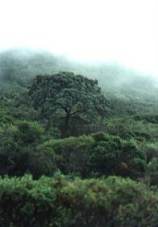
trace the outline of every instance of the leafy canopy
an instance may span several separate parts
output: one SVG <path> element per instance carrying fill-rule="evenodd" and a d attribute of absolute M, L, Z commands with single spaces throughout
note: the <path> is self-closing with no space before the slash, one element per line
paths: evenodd
<path fill-rule="evenodd" d="M 49 120 L 49 126 L 50 124 L 50 120 L 54 119 L 54 122 L 60 122 L 59 124 L 63 134 L 66 135 L 74 125 L 78 126 L 95 123 L 96 121 L 99 122 L 105 115 L 106 111 L 107 101 L 102 94 L 97 80 L 92 80 L 80 75 L 75 75 L 70 72 L 63 72 L 49 76 L 37 76 L 34 80 L 32 85 L 29 91 L 29 95 L 30 95 L 32 99 L 33 105 L 36 109 L 40 110 L 41 117 Z"/>

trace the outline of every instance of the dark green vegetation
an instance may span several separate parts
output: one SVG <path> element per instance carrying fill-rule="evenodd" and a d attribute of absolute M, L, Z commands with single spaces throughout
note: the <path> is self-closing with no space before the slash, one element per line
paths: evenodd
<path fill-rule="evenodd" d="M 129 179 L 126 180 L 118 177 L 111 177 L 104 179 L 90 179 L 82 180 L 78 178 L 71 179 L 70 177 L 65 177 L 61 175 L 57 175 L 52 178 L 42 177 L 39 181 L 32 180 L 30 176 L 26 176 L 22 178 L 8 178 L 0 179 L 0 216 L 1 226 L 13 226 L 17 227 L 30 226 L 41 227 L 45 226 L 58 227 L 71 227 L 90 226 L 94 227 L 98 226 L 121 227 L 146 226 L 144 227 L 157 226 L 158 219 L 157 215 L 158 209 L 158 196 L 156 192 L 152 192 L 144 185 L 133 181 Z"/>
<path fill-rule="evenodd" d="M 65 60 L 53 57 L 49 54 L 39 52 L 35 53 L 24 51 L 17 51 L 5 52 L 0 55 L 0 173 L 0 227 L 76 227 L 80 226 L 91 227 L 158 227 L 158 221 L 158 141 L 158 90 L 156 82 L 152 82 L 147 77 L 139 76 L 132 72 L 117 67 L 107 66 L 85 66 L 77 64 L 71 64 Z"/>
<path fill-rule="evenodd" d="M 59 73 L 52 76 L 38 76 L 35 78 L 31 87 L 29 90 L 29 95 L 31 98 L 33 106 L 39 113 L 41 119 L 47 119 L 47 124 L 49 128 L 53 126 L 60 128 L 63 137 L 73 134 L 74 135 L 79 133 L 78 129 L 87 126 L 87 128 L 91 126 L 95 121 L 95 124 L 103 123 L 103 120 L 106 114 L 106 110 L 107 102 L 105 98 L 102 94 L 97 81 L 86 78 L 80 75 L 76 75 L 66 72 L 68 73 Z"/>

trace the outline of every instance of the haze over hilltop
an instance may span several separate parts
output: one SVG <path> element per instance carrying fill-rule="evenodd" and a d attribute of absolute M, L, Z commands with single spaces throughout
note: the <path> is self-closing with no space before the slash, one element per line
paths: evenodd
<path fill-rule="evenodd" d="M 41 48 L 57 54 L 62 55 L 81 62 L 94 62 L 115 63 L 151 75 L 158 76 L 158 46 L 157 42 L 158 38 L 157 25 L 158 18 L 157 13 L 158 2 L 155 0 L 119 0 L 121 1 L 113 0 L 110 1 L 106 0 L 82 0 L 78 1 L 70 0 L 65 1 L 61 0 L 30 0 L 26 1 L 22 0 L 6 0 L 0 2 L 0 49 L 29 47 L 27 48 Z"/>
<path fill-rule="evenodd" d="M 1 86 L 5 83 L 9 83 L 26 84 L 33 78 L 37 75 L 42 74 L 52 74 L 61 71 L 70 71 L 90 77 L 98 80 L 100 85 L 103 89 L 105 93 L 125 99 L 129 98 L 138 99 L 142 98 L 145 99 L 157 99 L 157 95 L 158 91 L 157 86 L 157 79 L 137 72 L 133 70 L 114 64 L 108 64 L 102 63 L 94 64 L 90 64 L 73 61 L 64 57 L 58 55 L 54 55 L 49 52 L 37 49 L 11 49 L 4 51 L 0 52 L 0 70 Z"/>

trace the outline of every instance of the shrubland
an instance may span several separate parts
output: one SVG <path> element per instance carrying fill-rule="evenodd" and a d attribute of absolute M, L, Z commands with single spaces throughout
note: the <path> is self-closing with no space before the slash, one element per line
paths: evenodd
<path fill-rule="evenodd" d="M 156 227 L 158 220 L 157 214 L 158 210 L 158 197 L 157 192 L 151 191 L 148 187 L 141 183 L 138 183 L 129 179 L 125 179 L 117 177 L 111 177 L 99 179 L 88 179 L 82 180 L 79 178 L 66 177 L 60 174 L 58 174 L 52 178 L 43 177 L 38 180 L 32 180 L 31 176 L 27 175 L 21 178 L 14 177 L 12 178 L 5 177 L 0 179 L 0 221 L 2 226 L 6 227 L 10 226 L 17 227 L 29 226 L 36 227 L 50 226 L 61 227 L 73 227 L 86 226 L 100 227 L 104 226 L 115 227 L 151 226 Z"/>
<path fill-rule="evenodd" d="M 22 55 L 17 51 L 0 53 L 0 176 L 0 226 L 9 227 L 20 227 L 24 226 L 37 227 L 59 226 L 66 227 L 90 226 L 99 227 L 134 227 L 156 227 L 158 223 L 157 217 L 158 201 L 158 141 L 158 108 L 157 103 L 158 91 L 155 83 L 145 77 L 140 77 L 133 72 L 110 66 L 85 66 L 69 62 L 64 59 L 59 59 L 46 53 L 35 53 L 24 51 Z"/>

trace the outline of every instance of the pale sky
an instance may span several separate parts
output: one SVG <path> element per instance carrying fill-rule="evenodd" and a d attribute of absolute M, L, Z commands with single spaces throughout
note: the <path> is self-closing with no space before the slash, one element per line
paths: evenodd
<path fill-rule="evenodd" d="M 144 72 L 158 75 L 158 0 L 0 0 L 0 49 L 20 47 L 38 48 L 45 49 L 58 54 L 67 56 L 76 60 L 89 62 L 102 61 L 116 63 Z"/>

